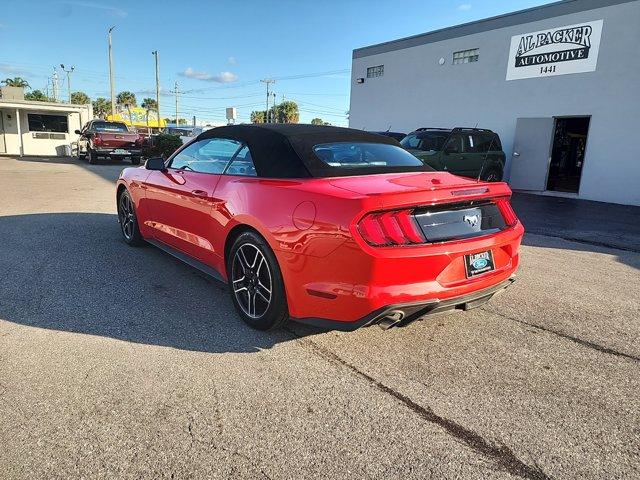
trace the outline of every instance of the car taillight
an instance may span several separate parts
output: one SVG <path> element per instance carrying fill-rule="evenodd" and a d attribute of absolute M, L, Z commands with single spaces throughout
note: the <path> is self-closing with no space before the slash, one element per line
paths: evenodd
<path fill-rule="evenodd" d="M 91 140 L 94 146 L 95 145 L 102 145 L 103 143 L 103 142 L 102 138 L 98 135 L 94 135 L 92 139 Z"/>
<path fill-rule="evenodd" d="M 375 213 L 369 214 L 362 218 L 358 224 L 358 231 L 365 241 L 371 245 L 376 246 L 392 246 L 425 243 L 425 239 L 417 224 L 413 218 L 411 210 L 402 210 L 380 213 Z"/>
<path fill-rule="evenodd" d="M 495 204 L 496 203 L 502 215 L 505 222 L 508 226 L 512 226 L 516 224 L 518 219 L 511 205 L 508 197 L 503 197 L 495 200 Z"/>

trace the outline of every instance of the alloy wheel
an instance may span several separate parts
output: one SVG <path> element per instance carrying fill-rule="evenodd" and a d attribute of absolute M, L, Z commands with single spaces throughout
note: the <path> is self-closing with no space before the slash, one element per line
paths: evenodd
<path fill-rule="evenodd" d="M 131 199 L 128 194 L 122 194 L 120 198 L 119 205 L 119 219 L 123 235 L 124 235 L 127 240 L 131 240 L 133 236 L 135 218 L 134 211 Z"/>
<path fill-rule="evenodd" d="M 273 281 L 268 263 L 264 255 L 256 245 L 245 243 L 239 247 L 234 255 L 231 272 L 232 288 L 238 304 L 245 314 L 254 319 L 261 318 L 268 310 L 272 300 Z"/>

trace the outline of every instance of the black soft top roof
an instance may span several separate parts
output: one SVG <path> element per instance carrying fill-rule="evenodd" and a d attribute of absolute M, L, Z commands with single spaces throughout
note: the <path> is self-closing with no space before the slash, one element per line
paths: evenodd
<path fill-rule="evenodd" d="M 359 130 L 329 126 L 298 124 L 247 124 L 219 127 L 208 130 L 199 135 L 197 139 L 226 138 L 241 141 L 248 145 L 258 175 L 262 177 L 285 178 L 322 177 L 345 174 L 344 170 L 338 170 L 321 161 L 314 153 L 313 148 L 317 144 L 344 142 L 361 142 L 400 145 L 395 139 Z M 370 168 L 366 173 L 372 173 Z M 354 170 L 351 174 L 358 174 Z"/>

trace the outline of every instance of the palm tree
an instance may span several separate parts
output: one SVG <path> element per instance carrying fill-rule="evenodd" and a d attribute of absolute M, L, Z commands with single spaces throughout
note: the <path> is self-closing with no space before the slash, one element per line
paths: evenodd
<path fill-rule="evenodd" d="M 71 95 L 71 104 L 85 105 L 90 103 L 90 99 L 88 95 L 85 93 L 81 91 L 76 91 L 78 92 L 73 92 Z"/>
<path fill-rule="evenodd" d="M 265 111 L 252 111 L 250 115 L 250 119 L 252 123 L 256 124 L 265 123 Z"/>
<path fill-rule="evenodd" d="M 280 123 L 299 123 L 299 111 L 298 106 L 295 102 L 291 101 L 283 101 L 278 105 L 276 110 L 277 116 L 277 121 Z"/>
<path fill-rule="evenodd" d="M 40 90 L 34 90 L 25 94 L 25 100 L 36 101 L 49 102 L 53 100 L 49 98 Z"/>
<path fill-rule="evenodd" d="M 153 110 L 157 112 L 158 114 L 158 120 L 159 118 L 158 106 L 156 101 L 157 100 L 155 100 L 151 98 L 144 98 L 141 107 L 145 109 L 146 111 L 146 118 L 147 128 L 149 125 L 149 112 Z M 159 122 L 158 125 L 159 127 Z"/>
<path fill-rule="evenodd" d="M 13 79 L 9 78 L 7 78 L 1 83 L 3 83 L 7 86 L 11 87 L 15 87 L 30 88 L 29 84 L 26 80 L 21 77 L 14 77 Z"/>
<path fill-rule="evenodd" d="M 106 98 L 100 97 L 92 102 L 94 114 L 103 119 L 104 119 L 111 114 L 111 103 Z"/>
<path fill-rule="evenodd" d="M 129 91 L 123 91 L 117 94 L 116 99 L 118 104 L 125 107 L 128 112 L 131 125 L 133 125 L 131 109 L 132 105 L 134 108 L 137 104 L 136 97 L 134 93 Z"/>

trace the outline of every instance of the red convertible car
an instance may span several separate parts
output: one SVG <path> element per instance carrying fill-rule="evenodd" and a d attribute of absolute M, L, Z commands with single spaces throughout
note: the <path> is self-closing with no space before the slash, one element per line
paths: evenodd
<path fill-rule="evenodd" d="M 433 170 L 399 146 L 395 139 L 361 131 L 321 125 L 231 125 L 206 131 L 165 160 L 150 158 L 144 167 L 124 169 L 117 183 L 117 206 L 122 236 L 129 245 L 152 244 L 228 284 L 237 312 L 250 326 L 265 330 L 280 326 L 290 319 L 330 328 L 349 329 L 375 324 L 388 327 L 448 309 L 468 309 L 480 305 L 510 284 L 519 261 L 518 250 L 524 230 L 510 206 L 510 188 L 504 183 L 482 183 Z"/>

